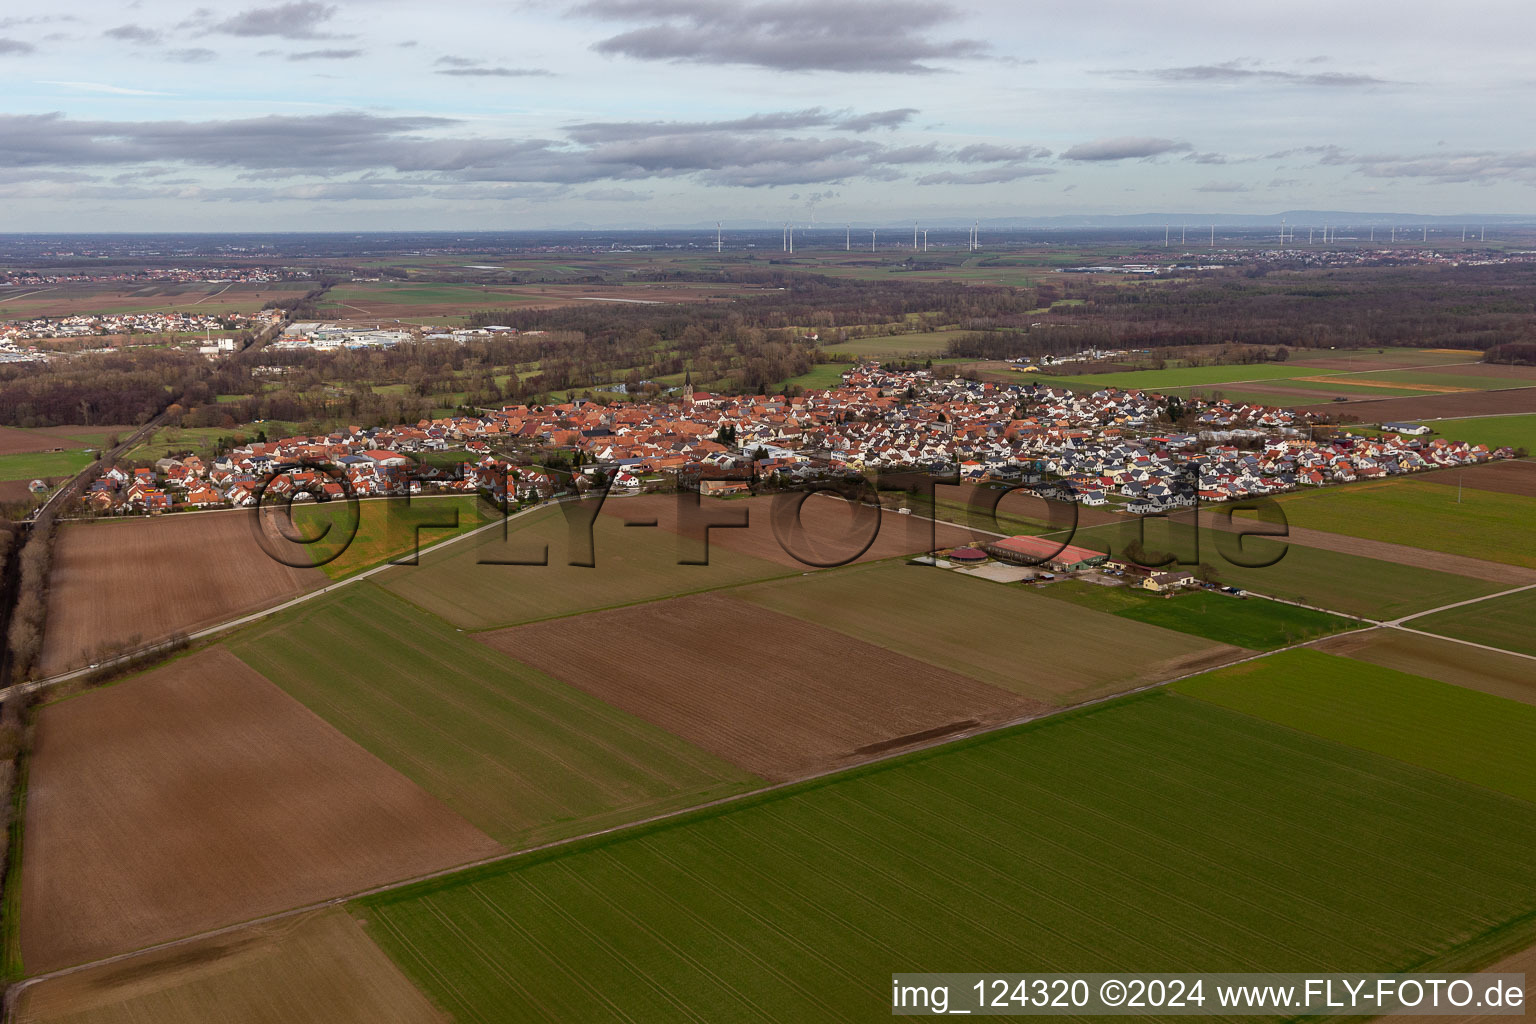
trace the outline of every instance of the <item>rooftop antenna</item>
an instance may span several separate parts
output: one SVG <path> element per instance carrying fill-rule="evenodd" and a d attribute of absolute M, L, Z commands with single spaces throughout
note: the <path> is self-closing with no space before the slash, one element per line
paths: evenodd
<path fill-rule="evenodd" d="M 722 222 L 717 221 L 717 254 L 722 253 L 723 247 Z"/>

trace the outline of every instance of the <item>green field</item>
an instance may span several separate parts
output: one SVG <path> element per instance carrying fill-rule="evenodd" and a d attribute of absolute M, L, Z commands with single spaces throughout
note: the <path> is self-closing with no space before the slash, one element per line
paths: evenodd
<path fill-rule="evenodd" d="M 180 454 L 190 452 L 206 460 L 214 456 L 220 442 L 233 443 L 238 437 L 253 442 L 261 431 L 270 439 L 275 440 L 289 434 L 295 429 L 295 425 L 276 421 L 267 421 L 228 427 L 163 427 L 153 431 L 150 435 L 121 456 L 120 462 L 152 462 L 173 453 Z"/>
<path fill-rule="evenodd" d="M 758 780 L 661 730 L 502 655 L 364 581 L 261 623 L 228 642 L 234 653 L 336 727 L 502 843 L 519 847 L 633 820 L 750 788 Z"/>
<path fill-rule="evenodd" d="M 0 455 L 0 481 L 25 480 L 44 478 L 72 477 L 95 461 L 97 455 L 79 451 L 59 452 L 37 452 Z"/>
<path fill-rule="evenodd" d="M 890 973 L 1007 964 L 1043 971 L 1306 970 L 1347 971 L 1472 966 L 1531 941 L 1536 903 L 1536 807 L 1451 778 L 1184 697 L 1157 693 L 1115 702 L 624 835 L 512 861 L 360 901 L 352 908 L 408 974 L 459 1021 L 888 1021 Z"/>
<path fill-rule="evenodd" d="M 1276 497 L 1291 525 L 1536 568 L 1536 503 L 1531 498 L 1497 492 L 1468 489 L 1459 499 L 1457 489 L 1419 479 L 1396 479 L 1286 494 Z"/>
<path fill-rule="evenodd" d="M 1174 552 L 1192 560 L 1190 568 L 1202 561 L 1213 567 L 1221 584 L 1353 615 L 1377 619 L 1388 619 L 1508 589 L 1504 585 L 1450 573 L 1307 547 L 1254 538 L 1243 540 L 1242 549 L 1244 561 L 1263 562 L 1283 551 L 1277 563 L 1253 568 L 1235 565 L 1222 556 L 1218 543 L 1235 544 L 1236 537 L 1222 537 L 1212 528 L 1200 532 L 1198 552 L 1194 546 L 1194 534 L 1190 522 L 1149 517 L 1142 523 L 1131 522 L 1081 530 L 1071 542 L 1099 550 L 1119 551 L 1143 529 L 1147 552 Z"/>
<path fill-rule="evenodd" d="M 791 386 L 797 386 L 803 389 L 831 389 L 841 386 L 843 373 L 851 368 L 851 364 L 831 362 L 815 364 L 807 373 L 786 379 L 780 390 L 786 390 Z"/>
<path fill-rule="evenodd" d="M 1359 626 L 1354 620 L 1260 598 L 1238 598 L 1203 590 L 1169 597 L 1130 587 L 1109 587 L 1070 580 L 1044 588 L 1044 593 L 1083 607 L 1092 608 L 1142 622 L 1236 646 L 1256 650 L 1270 650 Z"/>
<path fill-rule="evenodd" d="M 1127 621 L 1055 601 L 1034 592 L 931 567 L 879 561 L 740 589 L 735 595 L 753 603 L 1040 700 L 1067 705 L 1177 674 L 1189 666 L 1205 667 L 1229 651 L 1178 632 Z"/>
<path fill-rule="evenodd" d="M 1410 625 L 1414 628 L 1520 653 L 1536 656 L 1536 589 L 1521 592 L 1446 611 L 1412 621 Z M 1531 663 L 1532 674 L 1536 677 L 1536 663 Z"/>
<path fill-rule="evenodd" d="M 572 566 L 571 530 L 561 508 L 549 507 L 511 520 L 506 541 L 497 529 L 438 553 L 424 552 L 418 565 L 391 569 L 377 577 L 381 586 L 464 629 L 485 629 L 672 596 L 790 574 L 795 571 L 761 559 L 732 552 L 717 542 L 709 545 L 709 565 L 679 565 L 681 538 L 657 530 L 628 528 L 618 516 L 598 514 L 591 533 L 594 567 Z M 539 559 L 547 553 L 548 565 L 481 564 L 486 560 Z M 587 537 L 584 527 L 577 527 L 578 536 Z"/>
<path fill-rule="evenodd" d="M 1388 668 L 1308 650 L 1295 650 L 1218 670 L 1173 686 L 1180 693 L 1308 733 L 1393 758 L 1528 801 L 1536 800 L 1536 707 Z"/>
<path fill-rule="evenodd" d="M 292 506 L 294 526 L 304 537 L 320 537 L 325 530 L 324 538 L 305 551 L 331 579 L 340 579 L 385 563 L 499 519 L 502 513 L 473 493 L 360 501 L 356 503 L 356 529 L 353 533 L 352 505 L 342 501 Z"/>
<path fill-rule="evenodd" d="M 971 332 L 954 330 L 875 336 L 840 342 L 826 342 L 823 347 L 831 355 L 845 355 L 861 358 L 903 357 L 921 359 L 941 356 L 946 353 L 951 339 Z"/>
<path fill-rule="evenodd" d="M 1515 415 L 1417 421 L 1429 426 L 1433 433 L 1429 435 L 1420 435 L 1427 439 L 1436 437 L 1487 445 L 1492 448 L 1502 447 L 1523 448 L 1536 453 L 1536 414 Z"/>

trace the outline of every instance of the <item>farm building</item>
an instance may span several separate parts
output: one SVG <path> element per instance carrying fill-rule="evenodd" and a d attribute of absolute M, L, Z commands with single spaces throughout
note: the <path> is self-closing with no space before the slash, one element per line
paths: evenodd
<path fill-rule="evenodd" d="M 1106 553 L 1071 545 L 1063 545 L 1058 541 L 1026 535 L 1020 535 L 984 545 L 984 550 L 998 560 L 1025 565 L 1040 565 L 1053 571 L 1072 572 L 1100 565 L 1108 558 Z"/>
<path fill-rule="evenodd" d="M 1382 428 L 1396 433 L 1412 435 L 1423 435 L 1431 432 L 1428 426 L 1422 424 L 1400 423 L 1383 423 Z"/>

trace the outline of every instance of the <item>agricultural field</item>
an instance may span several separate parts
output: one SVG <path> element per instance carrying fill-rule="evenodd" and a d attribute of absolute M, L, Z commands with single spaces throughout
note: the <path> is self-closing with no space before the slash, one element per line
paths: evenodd
<path fill-rule="evenodd" d="M 47 454 L 59 449 L 67 451 L 87 447 L 100 448 L 111 434 L 131 431 L 134 427 L 106 427 L 68 426 L 26 429 L 0 426 L 0 457 L 29 453 Z"/>
<path fill-rule="evenodd" d="M 591 507 L 576 508 L 570 503 L 529 512 L 508 521 L 506 535 L 496 528 L 439 552 L 423 552 L 419 565 L 391 568 L 376 578 L 380 585 L 423 609 L 465 629 L 492 628 L 723 587 L 786 574 L 795 570 L 762 558 L 735 553 L 722 543 L 734 531 L 711 529 L 707 565 L 679 565 L 678 559 L 701 556 L 700 546 L 658 529 L 628 527 L 620 514 L 655 518 L 632 500 L 610 500 L 594 519 Z M 568 564 L 590 558 L 593 566 Z"/>
<path fill-rule="evenodd" d="M 1536 461 L 1529 459 L 1504 459 L 1461 470 L 1450 470 L 1433 474 L 1422 478 L 1428 482 L 1451 488 L 1472 489 L 1498 492 L 1530 498 L 1536 498 Z"/>
<path fill-rule="evenodd" d="M 1465 640 L 1513 652 L 1536 656 L 1536 588 L 1495 598 L 1413 620 L 1412 628 Z M 1529 667 L 1536 673 L 1536 662 Z"/>
<path fill-rule="evenodd" d="M 877 563 L 741 588 L 732 595 L 768 610 L 792 616 L 1051 705 L 1067 705 L 1219 664 L 1241 653 L 1231 647 L 1069 605 L 1018 587 L 1001 585 L 926 566 Z"/>
<path fill-rule="evenodd" d="M 227 427 L 159 427 L 121 456 L 122 463 L 149 462 L 173 455 L 195 454 L 206 461 L 214 457 L 220 444 L 239 444 L 255 440 L 259 434 L 275 439 L 287 436 L 297 429 L 296 425 L 274 421 Z"/>
<path fill-rule="evenodd" d="M 1496 492 L 1470 489 L 1458 497 L 1457 489 L 1422 478 L 1400 478 L 1287 494 L 1276 497 L 1291 526 L 1404 545 L 1536 569 L 1536 505 L 1528 498 Z"/>
<path fill-rule="evenodd" d="M 80 450 L 75 451 L 20 453 L 0 455 L 0 482 L 14 480 L 23 481 L 38 478 L 48 480 L 74 476 L 96 460 L 95 454 Z"/>
<path fill-rule="evenodd" d="M 1350 658 L 1531 704 L 1536 703 L 1536 664 L 1527 658 L 1472 647 L 1437 637 L 1399 629 L 1375 629 L 1327 639 L 1314 645 L 1315 650 Z"/>
<path fill-rule="evenodd" d="M 38 673 L 47 676 L 83 666 L 107 655 L 219 623 L 278 603 L 324 584 L 327 577 L 317 569 L 291 567 L 273 559 L 257 540 L 255 512 L 239 510 L 65 524 L 58 529 L 48 597 L 47 625 Z"/>
<path fill-rule="evenodd" d="M 820 389 L 824 390 L 840 386 L 842 374 L 851 368 L 850 364 L 837 362 L 817 363 L 807 373 L 786 379 L 778 390 L 783 392 L 791 387 L 798 387 L 804 390 Z"/>
<path fill-rule="evenodd" d="M 857 359 L 873 358 L 880 359 L 895 358 L 924 359 L 941 357 L 947 352 L 949 343 L 954 338 L 971 332 L 956 330 L 942 330 L 918 333 L 909 333 L 860 338 L 846 341 L 824 342 L 823 347 L 828 355 L 835 357 L 847 356 Z"/>
<path fill-rule="evenodd" d="M 1153 517 L 1080 530 L 1071 542 L 1098 550 L 1121 552 L 1130 541 L 1140 539 L 1147 552 L 1174 553 L 1188 561 L 1190 569 L 1203 561 L 1215 570 L 1219 583 L 1346 614 L 1382 620 L 1494 593 L 1527 580 L 1527 570 L 1481 562 L 1471 567 L 1482 573 L 1476 576 L 1427 567 L 1440 561 L 1465 570 L 1462 560 L 1416 549 L 1386 545 L 1292 527 L 1286 543 L 1251 536 L 1241 541 L 1241 558 L 1256 567 L 1235 565 L 1222 555 L 1223 549 L 1236 555 L 1235 538 L 1221 537 L 1216 516 L 1202 515 L 1198 543 L 1188 514 L 1166 519 Z M 1369 556 L 1362 551 L 1390 555 L 1391 560 Z M 1239 529 L 1256 528 L 1238 519 Z M 1279 555 L 1278 562 L 1262 564 Z"/>
<path fill-rule="evenodd" d="M 662 730 L 470 639 L 454 628 L 364 581 L 255 625 L 230 640 L 227 646 L 238 656 L 364 748 L 505 845 L 516 848 L 610 826 L 741 791 L 758 783 L 753 777 Z"/>
<path fill-rule="evenodd" d="M 314 286 L 305 282 L 212 284 L 192 283 L 89 283 L 75 282 L 22 289 L 10 295 L 11 288 L 0 292 L 0 319 L 22 319 L 90 314 L 104 315 L 136 312 L 257 313 L 268 301 L 301 297 Z"/>
<path fill-rule="evenodd" d="M 410 561 L 421 550 L 500 519 L 503 513 L 474 494 L 444 495 L 362 500 L 352 504 L 343 501 L 265 508 L 262 514 L 275 519 L 273 527 L 278 536 L 315 541 L 289 544 L 295 561 L 319 567 L 330 579 L 340 579 L 394 560 Z"/>
<path fill-rule="evenodd" d="M 773 496 L 699 499 L 696 505 L 689 496 L 659 495 L 607 500 L 601 513 L 631 524 L 655 523 L 658 530 L 675 536 L 679 557 L 712 561 L 718 548 L 799 570 L 883 559 L 970 543 L 970 531 L 889 510 L 878 513 L 876 509 L 824 493 L 802 499 L 791 492 Z M 702 540 L 701 523 L 741 524 L 710 529 L 707 553 Z"/>
<path fill-rule="evenodd" d="M 1429 394 L 1411 398 L 1355 398 L 1343 403 L 1324 402 L 1296 406 L 1297 410 L 1333 418 L 1344 417 L 1367 423 L 1414 421 L 1418 420 L 1536 413 L 1536 387 L 1523 385 L 1518 381 L 1509 381 L 1507 390 Z"/>
<path fill-rule="evenodd" d="M 178 948 L 29 985 L 19 1001 L 17 1024 L 207 1024 L 214 1006 L 219 1024 L 446 1024 L 446 1017 L 413 985 L 343 909 L 336 908 L 225 933 Z"/>
<path fill-rule="evenodd" d="M 771 612 L 720 594 L 704 594 L 521 626 L 478 637 L 492 647 L 676 735 L 754 775 L 774 781 L 802 778 L 917 743 L 1037 714 L 1046 704 L 800 619 Z M 767 671 L 754 670 L 740 656 L 748 648 L 769 661 Z M 720 646 L 721 637 L 759 641 Z"/>
<path fill-rule="evenodd" d="M 1438 772 L 1525 801 L 1536 800 L 1536 707 L 1416 675 L 1302 648 L 1229 667 L 1174 684 L 1175 691 L 1239 712 Z"/>
<path fill-rule="evenodd" d="M 1432 431 L 1431 435 L 1422 435 L 1426 440 L 1439 437 L 1476 444 L 1485 444 L 1492 448 L 1502 447 L 1523 448 L 1536 453 L 1536 414 L 1504 416 L 1478 416 L 1456 419 L 1440 419 L 1423 421 Z"/>
<path fill-rule="evenodd" d="M 1530 922 L 1505 928 L 1536 910 L 1536 807 L 1475 785 L 1185 697 L 1160 692 L 1122 700 L 659 825 L 363 899 L 356 906 L 377 941 L 455 1019 L 481 1021 L 845 1020 L 888 1019 L 890 970 L 945 970 L 956 964 L 1016 963 L 1046 971 L 1255 970 L 1399 970 L 1479 965 L 1530 942 Z"/>
<path fill-rule="evenodd" d="M 351 741 L 220 647 L 172 661 L 142 676 L 49 705 L 42 710 L 26 796 L 20 920 L 21 961 L 32 974 L 119 953 L 496 854 L 500 845 Z"/>
<path fill-rule="evenodd" d="M 1125 586 L 1109 587 L 1069 580 L 1043 589 L 1045 594 L 1122 617 L 1202 637 L 1233 646 L 1255 650 L 1267 650 L 1287 646 L 1359 626 L 1354 620 L 1260 598 L 1239 598 L 1203 590 L 1168 597 Z"/>

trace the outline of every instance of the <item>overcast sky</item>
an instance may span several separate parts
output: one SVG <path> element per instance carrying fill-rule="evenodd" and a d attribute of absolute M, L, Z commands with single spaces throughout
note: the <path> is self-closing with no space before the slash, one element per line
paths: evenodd
<path fill-rule="evenodd" d="M 0 4 L 0 231 L 489 229 L 757 220 L 815 222 L 1177 211 L 1268 213 L 1300 208 L 1431 213 L 1536 213 L 1536 3 L 1302 0 L 1269 5 L 1227 0 L 1038 0 L 548 0 L 295 0 L 289 3 L 57 0 L 48 4 Z"/>

